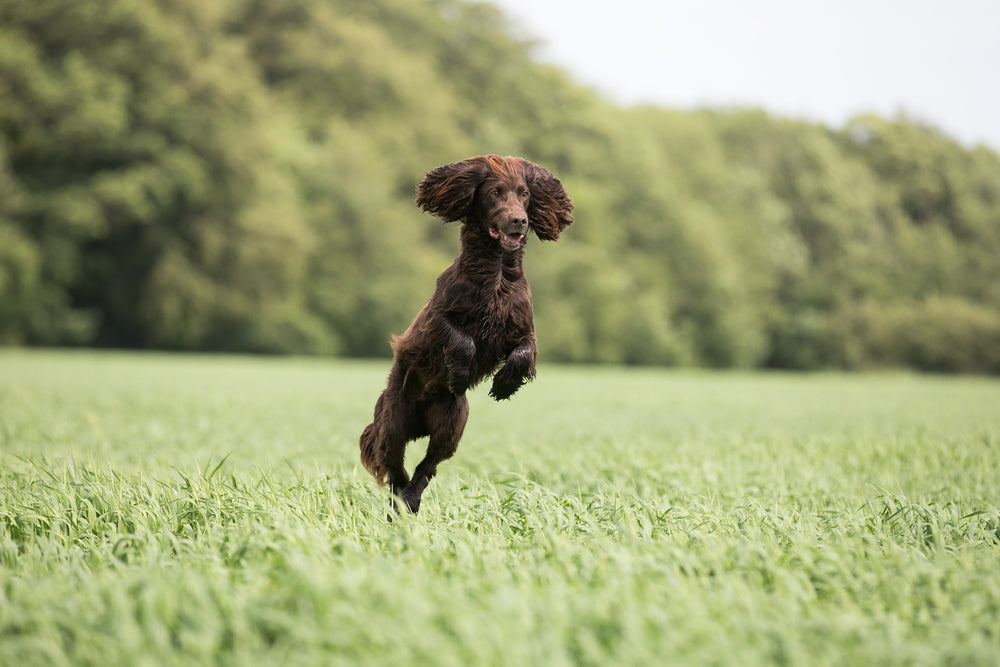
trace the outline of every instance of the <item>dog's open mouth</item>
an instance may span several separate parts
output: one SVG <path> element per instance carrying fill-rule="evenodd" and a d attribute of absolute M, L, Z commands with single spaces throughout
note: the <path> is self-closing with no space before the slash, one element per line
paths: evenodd
<path fill-rule="evenodd" d="M 492 238 L 499 240 L 502 247 L 507 250 L 514 250 L 520 248 L 525 238 L 523 234 L 513 234 L 509 236 L 505 234 L 498 228 L 494 227 L 489 227 L 489 233 Z"/>

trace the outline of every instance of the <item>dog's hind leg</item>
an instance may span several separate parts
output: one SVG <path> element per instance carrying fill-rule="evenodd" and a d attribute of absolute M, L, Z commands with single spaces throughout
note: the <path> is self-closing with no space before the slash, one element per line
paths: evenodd
<path fill-rule="evenodd" d="M 430 438 L 426 454 L 414 471 L 413 477 L 400 494 L 410 511 L 415 513 L 419 510 L 422 494 L 429 482 L 435 475 L 439 464 L 453 455 L 462 436 L 469 412 L 468 400 L 465 395 L 455 396 L 448 391 L 426 405 L 424 419 L 430 434 Z"/>

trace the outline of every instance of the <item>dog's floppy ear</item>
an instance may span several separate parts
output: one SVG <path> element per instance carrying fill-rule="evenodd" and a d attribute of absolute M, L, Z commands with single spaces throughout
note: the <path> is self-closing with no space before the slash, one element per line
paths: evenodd
<path fill-rule="evenodd" d="M 530 191 L 528 211 L 529 225 L 540 240 L 557 240 L 562 230 L 573 222 L 572 212 L 573 204 L 559 180 L 547 170 L 533 163 L 525 161 L 525 169 L 526 181 Z"/>
<path fill-rule="evenodd" d="M 485 159 L 477 157 L 439 167 L 425 174 L 424 178 L 417 186 L 416 204 L 425 211 L 442 218 L 447 222 L 461 220 L 468 217 L 477 187 L 490 174 Z"/>

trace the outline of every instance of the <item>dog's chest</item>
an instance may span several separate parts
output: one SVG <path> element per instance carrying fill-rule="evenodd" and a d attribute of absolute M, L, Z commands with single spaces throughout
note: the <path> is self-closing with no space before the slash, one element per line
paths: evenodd
<path fill-rule="evenodd" d="M 486 307 L 484 314 L 485 320 L 489 322 L 492 327 L 497 327 L 505 329 L 510 325 L 521 305 L 513 294 L 496 294 L 485 302 Z"/>
<path fill-rule="evenodd" d="M 530 303 L 522 286 L 505 282 L 482 294 L 481 306 L 472 325 L 477 332 L 480 343 L 488 343 L 499 348 L 504 347 L 524 333 L 525 323 L 530 321 Z"/>

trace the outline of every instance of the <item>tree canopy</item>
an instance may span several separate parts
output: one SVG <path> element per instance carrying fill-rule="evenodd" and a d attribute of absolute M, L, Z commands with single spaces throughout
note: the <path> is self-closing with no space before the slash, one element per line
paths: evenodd
<path fill-rule="evenodd" d="M 388 334 L 401 332 L 431 293 L 434 279 L 457 252 L 457 230 L 420 213 L 413 205 L 414 184 L 432 167 L 482 153 L 521 155 L 557 173 L 576 203 L 576 223 L 555 247 L 530 246 L 525 263 L 534 291 L 541 353 L 547 360 L 800 369 L 904 366 L 937 371 L 1000 373 L 1000 156 L 985 147 L 968 148 L 915 119 L 858 116 L 841 129 L 777 117 L 755 109 L 677 110 L 615 106 L 555 67 L 540 63 L 501 12 L 489 4 L 457 0 L 7 0 L 0 5 L 0 343 L 372 356 L 389 355 Z"/>

